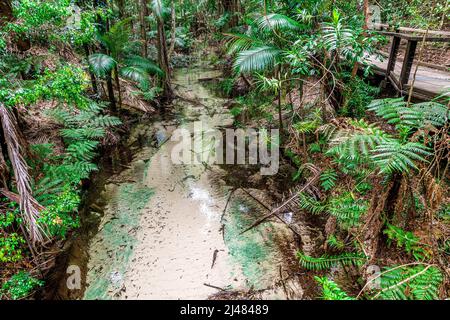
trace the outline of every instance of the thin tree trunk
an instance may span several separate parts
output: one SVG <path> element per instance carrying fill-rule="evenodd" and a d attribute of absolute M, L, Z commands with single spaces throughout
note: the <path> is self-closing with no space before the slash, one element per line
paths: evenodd
<path fill-rule="evenodd" d="M 363 28 L 366 29 L 368 29 L 369 21 L 369 0 L 364 0 L 363 4 L 364 20 L 364 24 Z"/>
<path fill-rule="evenodd" d="M 168 56 L 169 62 L 170 60 L 170 58 L 173 53 L 175 47 L 176 35 L 176 14 L 175 9 L 174 0 L 172 0 L 171 3 L 171 22 L 172 26 L 171 35 L 171 40 Z"/>
<path fill-rule="evenodd" d="M 164 73 L 162 81 L 162 86 L 164 94 L 167 98 L 171 97 L 173 93 L 171 87 L 170 77 L 171 77 L 170 67 L 168 58 L 167 45 L 164 29 L 164 24 L 162 20 L 158 19 L 157 27 L 158 47 L 158 53 L 159 63 L 160 67 Z"/>
<path fill-rule="evenodd" d="M 278 93 L 278 108 L 279 126 L 280 132 L 284 131 L 283 130 L 282 112 L 281 95 L 282 97 L 281 88 L 279 88 Z"/>
<path fill-rule="evenodd" d="M 138 4 L 140 21 L 140 31 L 142 46 L 142 56 L 146 58 L 148 55 L 148 46 L 147 35 L 146 24 L 145 19 L 148 14 L 147 0 L 138 0 Z"/>
<path fill-rule="evenodd" d="M 121 89 L 119 77 L 117 64 L 114 68 L 114 76 L 117 88 L 118 94 L 118 100 L 119 108 L 122 104 L 122 102 Z"/>
<path fill-rule="evenodd" d="M 90 68 L 89 69 L 89 73 L 91 81 L 93 91 L 97 96 L 98 94 L 98 89 L 96 79 L 94 74 Z M 86 43 L 84 43 L 83 46 L 85 53 L 87 59 L 88 59 L 90 54 L 89 45 Z"/>
<path fill-rule="evenodd" d="M 106 78 L 107 88 L 110 105 L 112 111 L 115 112 L 117 111 L 117 108 L 115 99 L 113 86 L 111 73 L 109 73 Z"/>
<path fill-rule="evenodd" d="M 117 0 L 117 4 L 119 11 L 119 19 L 123 20 L 126 16 L 125 11 L 125 0 Z"/>

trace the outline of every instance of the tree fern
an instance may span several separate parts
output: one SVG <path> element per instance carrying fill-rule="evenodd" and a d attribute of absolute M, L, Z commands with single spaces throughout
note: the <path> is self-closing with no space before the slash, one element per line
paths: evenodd
<path fill-rule="evenodd" d="M 351 297 L 344 291 L 333 281 L 325 277 L 321 277 L 315 276 L 314 278 L 322 287 L 322 294 L 321 298 L 325 300 L 356 300 L 352 297 Z"/>
<path fill-rule="evenodd" d="M 317 258 L 306 255 L 299 251 L 298 250 L 297 254 L 300 264 L 303 268 L 311 270 L 324 270 L 339 265 L 352 265 L 359 266 L 363 264 L 367 259 L 363 254 L 359 253 L 344 253 L 337 255 L 332 256 L 330 255 L 324 255 Z"/>

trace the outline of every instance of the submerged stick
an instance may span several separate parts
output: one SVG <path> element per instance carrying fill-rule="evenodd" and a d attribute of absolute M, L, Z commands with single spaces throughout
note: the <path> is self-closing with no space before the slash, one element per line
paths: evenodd
<path fill-rule="evenodd" d="M 290 198 L 287 200 L 281 205 L 266 215 L 262 217 L 255 222 L 250 226 L 240 233 L 240 235 L 241 235 L 246 232 L 262 223 L 264 221 L 269 218 L 275 214 L 283 208 L 298 196 L 298 194 L 302 192 L 318 179 L 319 175 L 321 174 L 318 174 L 315 176 L 306 184 Z"/>

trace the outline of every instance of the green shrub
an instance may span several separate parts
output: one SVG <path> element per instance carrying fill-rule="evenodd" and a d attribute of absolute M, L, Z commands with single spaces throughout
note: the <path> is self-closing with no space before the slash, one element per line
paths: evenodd
<path fill-rule="evenodd" d="M 0 262 L 16 262 L 22 259 L 22 245 L 25 244 L 25 241 L 22 236 L 21 236 L 16 233 L 11 233 L 4 236 L 0 236 Z"/>
<path fill-rule="evenodd" d="M 28 273 L 21 271 L 14 275 L 7 281 L 3 285 L 0 291 L 2 295 L 4 295 L 14 300 L 20 299 L 25 297 L 29 295 L 36 287 L 43 286 L 44 282 L 33 277 Z"/>

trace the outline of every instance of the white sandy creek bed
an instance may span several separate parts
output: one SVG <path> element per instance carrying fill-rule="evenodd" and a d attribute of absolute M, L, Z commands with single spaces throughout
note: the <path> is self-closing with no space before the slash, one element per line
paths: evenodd
<path fill-rule="evenodd" d="M 238 196 L 234 197 L 225 216 L 225 237 L 221 230 L 222 225 L 221 218 L 230 190 L 218 177 L 225 172 L 214 165 L 208 170 L 202 165 L 174 165 L 170 157 L 172 149 L 176 143 L 169 140 L 157 148 L 147 147 L 137 153 L 127 169 L 110 180 L 119 182 L 107 184 L 101 195 L 107 202 L 98 232 L 90 239 L 84 299 L 205 299 L 219 290 L 205 284 L 229 290 L 263 289 L 275 285 L 279 279 L 279 266 L 283 264 L 283 259 L 273 239 L 277 237 L 286 243 L 293 242 L 290 230 L 280 223 L 267 223 L 243 236 L 238 236 L 241 226 L 239 220 L 229 215 L 248 214 L 254 204 L 239 200 Z M 224 100 L 217 97 L 199 82 L 198 78 L 206 78 L 221 75 L 217 71 L 194 68 L 178 70 L 174 76 L 175 89 L 177 93 L 191 100 L 201 101 L 199 106 L 178 98 L 173 105 L 178 121 L 154 123 L 152 130 L 161 141 L 168 139 L 175 128 L 180 127 L 192 130 L 192 121 L 200 119 L 212 126 L 232 124 L 229 111 L 223 108 Z M 276 286 L 266 297 L 284 298 Z M 301 288 L 295 293 L 301 296 Z"/>

